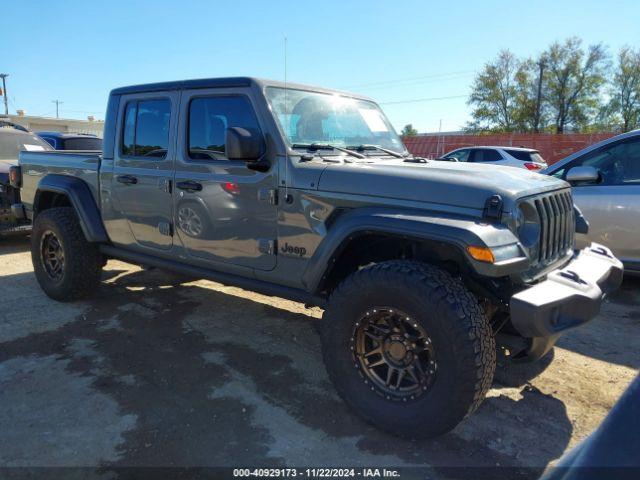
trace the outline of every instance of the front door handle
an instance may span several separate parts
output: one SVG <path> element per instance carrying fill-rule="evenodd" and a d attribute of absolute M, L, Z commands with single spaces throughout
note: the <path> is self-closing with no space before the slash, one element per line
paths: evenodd
<path fill-rule="evenodd" d="M 116 177 L 116 179 L 119 183 L 128 184 L 137 184 L 138 180 L 136 177 L 129 175 L 121 175 Z"/>
<path fill-rule="evenodd" d="M 199 182 L 192 181 L 188 180 L 190 181 L 185 181 L 177 182 L 176 185 L 177 188 L 191 192 L 200 191 L 203 189 L 202 184 L 198 183 Z"/>

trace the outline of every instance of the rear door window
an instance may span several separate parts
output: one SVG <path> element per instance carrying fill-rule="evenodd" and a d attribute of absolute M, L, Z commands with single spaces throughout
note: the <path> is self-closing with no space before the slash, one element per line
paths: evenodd
<path fill-rule="evenodd" d="M 189 158 L 199 160 L 226 159 L 225 147 L 226 129 L 232 127 L 239 127 L 256 130 L 260 130 L 252 105 L 245 96 L 220 96 L 218 97 L 208 97 L 194 98 L 189 104 L 188 147 Z"/>
<path fill-rule="evenodd" d="M 162 159 L 166 157 L 169 143 L 169 124 L 171 113 L 170 99 L 154 99 L 152 100 L 138 100 L 130 101 L 126 106 L 121 151 L 123 155 L 137 157 L 148 157 Z"/>
<path fill-rule="evenodd" d="M 471 154 L 469 161 L 477 163 L 486 162 L 491 162 L 498 161 L 502 160 L 502 156 L 495 150 L 489 149 L 474 149 Z"/>

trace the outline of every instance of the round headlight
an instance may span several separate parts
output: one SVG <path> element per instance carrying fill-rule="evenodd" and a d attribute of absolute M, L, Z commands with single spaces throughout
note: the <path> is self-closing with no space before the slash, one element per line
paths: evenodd
<path fill-rule="evenodd" d="M 528 203 L 522 203 L 518 209 L 518 213 L 516 217 L 517 227 L 517 234 L 520 241 L 525 247 L 529 248 L 535 245 L 538 241 L 540 233 L 540 222 L 537 211 L 534 206 Z"/>
<path fill-rule="evenodd" d="M 524 225 L 525 221 L 525 216 L 523 210 L 522 212 L 522 207 L 518 207 L 515 214 L 515 219 L 516 231 L 519 231 L 522 226 Z"/>

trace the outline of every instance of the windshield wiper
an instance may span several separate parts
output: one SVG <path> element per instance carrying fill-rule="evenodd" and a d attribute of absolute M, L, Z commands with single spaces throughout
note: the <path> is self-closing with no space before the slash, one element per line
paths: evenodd
<path fill-rule="evenodd" d="M 378 145 L 366 144 L 355 146 L 347 147 L 357 151 L 372 150 L 378 150 L 397 158 L 407 158 L 402 154 L 389 149 L 387 149 Z"/>
<path fill-rule="evenodd" d="M 333 149 L 347 153 L 347 154 L 360 159 L 364 159 L 367 158 L 366 155 L 361 154 L 347 148 L 341 147 L 326 143 L 312 143 L 308 144 L 294 144 L 290 147 L 295 148 L 304 148 L 310 151 L 324 150 Z"/>

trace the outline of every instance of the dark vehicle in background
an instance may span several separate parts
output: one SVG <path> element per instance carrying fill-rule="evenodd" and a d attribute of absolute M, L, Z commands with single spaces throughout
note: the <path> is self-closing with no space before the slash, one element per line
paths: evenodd
<path fill-rule="evenodd" d="M 37 132 L 37 135 L 50 144 L 54 149 L 59 150 L 93 151 L 98 151 L 102 150 L 102 139 L 92 134 L 53 132 Z"/>
<path fill-rule="evenodd" d="M 33 134 L 9 126 L 0 128 L 0 234 L 23 231 L 29 231 L 30 223 L 21 211 L 17 216 L 14 209 L 21 209 L 19 191 L 10 185 L 10 167 L 18 164 L 19 151 L 43 151 L 52 150 L 49 144 Z"/>
<path fill-rule="evenodd" d="M 542 172 L 567 181 L 572 185 L 573 198 L 590 225 L 588 233 L 576 235 L 576 247 L 581 248 L 593 241 L 600 243 L 608 247 L 625 264 L 625 273 L 640 275 L 640 130 L 635 130 L 608 139 L 588 147 L 567 157 Z"/>

